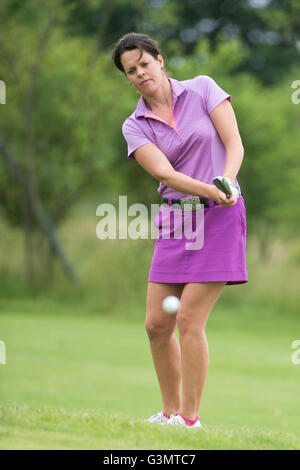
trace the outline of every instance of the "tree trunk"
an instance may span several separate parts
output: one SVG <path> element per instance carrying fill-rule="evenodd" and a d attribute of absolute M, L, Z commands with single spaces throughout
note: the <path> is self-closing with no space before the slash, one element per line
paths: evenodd
<path fill-rule="evenodd" d="M 4 142 L 0 139 L 0 154 L 10 175 L 11 175 L 20 187 L 20 195 L 22 202 L 23 225 L 25 232 L 25 258 L 28 281 L 34 283 L 35 276 L 34 257 L 34 248 L 32 238 L 32 234 L 35 220 L 37 225 L 48 241 L 52 251 L 59 259 L 67 276 L 80 287 L 81 285 L 80 281 L 72 267 L 60 244 L 55 232 L 55 228 L 44 208 L 40 200 L 39 195 L 36 189 L 34 180 L 30 176 L 30 181 L 26 180 L 27 172 L 23 175 L 22 171 L 9 153 Z M 29 183 L 33 183 L 32 187 Z"/>
<path fill-rule="evenodd" d="M 25 266 L 25 278 L 28 285 L 33 286 L 35 283 L 35 278 L 34 255 L 34 249 L 32 237 L 32 221 L 28 202 L 28 198 L 23 193 L 22 202 L 22 215 L 24 231 L 24 244 Z"/>

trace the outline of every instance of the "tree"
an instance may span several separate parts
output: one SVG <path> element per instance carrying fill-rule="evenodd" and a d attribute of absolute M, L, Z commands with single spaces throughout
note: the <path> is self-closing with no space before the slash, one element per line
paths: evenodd
<path fill-rule="evenodd" d="M 218 37 L 222 34 L 225 42 L 236 39 L 250 52 L 233 72 L 247 72 L 258 78 L 266 85 L 272 85 L 284 78 L 299 59 L 299 32 L 300 4 L 298 0 L 234 0 L 187 0 L 183 1 L 173 0 L 117 0 L 110 2 L 91 0 L 83 2 L 79 0 L 64 0 L 72 9 L 65 23 L 71 34 L 87 36 L 95 38 L 100 49 L 109 49 L 122 36 L 131 31 L 149 34 L 159 40 L 164 52 L 171 41 L 178 40 L 182 46 L 182 57 L 192 57 L 200 40 L 207 40 L 214 51 L 217 47 Z"/>
<path fill-rule="evenodd" d="M 45 260 L 46 255 L 40 252 L 41 239 L 47 239 L 48 249 L 60 259 L 66 273 L 73 281 L 80 282 L 58 239 L 57 230 L 68 214 L 71 208 L 83 194 L 98 185 L 110 171 L 116 158 L 115 143 L 119 129 L 116 125 L 116 111 L 111 109 L 111 104 L 119 89 L 119 78 L 112 79 L 110 75 L 111 68 L 110 59 L 105 53 L 96 54 L 93 41 L 66 37 L 63 26 L 68 10 L 57 1 L 55 6 L 46 2 L 44 9 L 39 10 L 33 20 L 34 28 L 12 15 L 7 16 L 5 29 L 0 32 L 1 47 L 0 58 L 2 78 L 7 86 L 7 104 L 1 108 L 0 156 L 3 164 L 0 170 L 0 203 L 3 208 L 3 214 L 10 223 L 24 229 L 27 279 L 32 283 L 38 280 L 43 272 L 46 277 L 49 267 Z M 30 9 L 34 3 L 27 1 L 23 9 Z M 23 10 L 18 13 L 26 16 Z M 119 106 L 122 110 L 122 99 Z"/>

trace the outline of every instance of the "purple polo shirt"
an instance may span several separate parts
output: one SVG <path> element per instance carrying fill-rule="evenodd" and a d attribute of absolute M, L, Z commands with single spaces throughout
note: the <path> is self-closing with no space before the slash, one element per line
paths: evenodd
<path fill-rule="evenodd" d="M 200 75 L 192 79 L 181 81 L 168 77 L 172 90 L 173 99 L 172 104 L 172 119 L 170 125 L 157 116 L 148 109 L 142 95 L 139 100 L 136 109 L 125 121 L 122 126 L 122 131 L 128 146 L 128 159 L 135 159 L 133 151 L 148 143 L 153 143 L 161 150 L 168 159 L 175 170 L 207 184 L 213 184 L 213 177 L 223 175 L 226 159 L 226 153 L 225 148 L 209 115 L 211 111 L 225 99 L 231 100 L 231 96 L 218 86 L 213 79 L 205 75 Z M 163 197 L 177 199 L 184 197 L 193 196 L 175 190 L 160 182 L 157 192 Z M 238 185 L 237 179 L 233 182 Z"/>

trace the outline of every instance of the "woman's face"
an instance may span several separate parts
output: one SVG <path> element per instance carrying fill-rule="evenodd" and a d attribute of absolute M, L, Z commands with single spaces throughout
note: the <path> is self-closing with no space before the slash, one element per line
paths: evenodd
<path fill-rule="evenodd" d="M 163 65 L 163 60 L 161 55 L 158 55 L 157 61 L 149 52 L 144 51 L 141 58 L 139 49 L 133 49 L 133 50 L 124 52 L 121 57 L 121 61 L 127 78 L 132 84 L 141 94 L 146 95 L 150 94 L 156 91 L 159 87 L 164 74 L 161 68 Z"/>

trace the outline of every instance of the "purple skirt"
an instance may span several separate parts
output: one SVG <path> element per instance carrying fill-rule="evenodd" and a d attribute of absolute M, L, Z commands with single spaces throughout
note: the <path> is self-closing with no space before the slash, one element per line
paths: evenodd
<path fill-rule="evenodd" d="M 227 285 L 241 284 L 248 282 L 246 263 L 246 212 L 243 195 L 241 195 L 234 206 L 215 205 L 213 200 L 209 200 L 210 207 L 190 212 L 173 207 L 161 206 L 159 213 L 153 223 L 158 229 L 158 237 L 155 243 L 153 255 L 148 277 L 148 281 L 163 283 L 180 283 L 225 281 Z"/>

